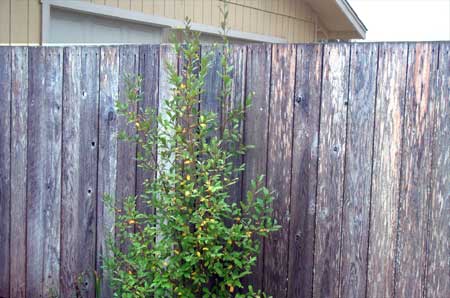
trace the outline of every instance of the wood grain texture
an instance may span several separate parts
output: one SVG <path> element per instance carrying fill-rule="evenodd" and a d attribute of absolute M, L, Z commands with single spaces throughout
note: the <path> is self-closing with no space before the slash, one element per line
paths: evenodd
<path fill-rule="evenodd" d="M 288 246 L 290 210 L 290 194 L 292 151 L 292 138 L 294 103 L 294 91 L 296 56 L 296 48 L 292 45 L 274 45 L 272 51 L 271 91 L 269 121 L 268 151 L 267 182 L 268 188 L 274 192 L 273 216 L 281 227 L 279 231 L 273 233 L 266 239 L 264 254 L 265 261 L 264 268 L 264 290 L 275 297 L 285 297 L 287 293 L 288 261 Z"/>
<path fill-rule="evenodd" d="M 429 223 L 427 243 L 427 254 L 426 287 L 425 297 L 430 298 L 442 298 L 447 297 L 450 292 L 450 263 L 448 258 L 450 249 L 450 150 L 450 64 L 450 43 L 441 43 L 439 51 L 439 63 L 433 87 L 431 104 L 433 104 L 435 112 L 434 125 L 434 133 L 432 142 L 432 159 L 431 192 L 429 199 Z"/>
<path fill-rule="evenodd" d="M 379 58 L 378 67 L 376 108 L 373 157 L 375 161 L 373 165 L 371 207 L 368 271 L 367 284 L 367 297 L 392 297 L 394 293 L 394 276 L 395 248 L 397 229 L 400 171 L 401 159 L 402 133 L 403 122 L 407 64 L 407 44 L 381 44 L 379 48 Z"/>
<path fill-rule="evenodd" d="M 141 90 L 143 98 L 141 102 L 138 103 L 138 114 L 143 115 L 146 110 L 157 110 L 159 97 L 159 46 L 156 45 L 152 46 L 140 46 L 140 52 L 139 57 L 140 61 L 139 66 L 139 73 L 142 78 L 142 83 Z M 144 193 L 144 183 L 149 183 L 156 177 L 156 173 L 153 171 L 148 171 L 143 169 L 138 161 L 136 172 L 136 195 L 138 196 L 137 209 L 143 212 L 153 213 L 154 211 L 146 202 L 150 199 L 147 194 Z M 143 150 L 138 145 L 137 152 L 143 155 Z M 156 154 L 157 148 L 153 148 L 153 154 Z"/>
<path fill-rule="evenodd" d="M 99 83 L 99 48 L 80 48 L 66 48 L 64 54 L 64 86 L 63 109 L 63 150 L 62 181 L 61 266 L 61 294 L 65 297 L 75 296 L 77 290 L 84 297 L 95 297 L 93 273 L 95 269 L 96 209 L 97 178 L 98 132 L 98 109 L 99 101 L 98 97 Z"/>
<path fill-rule="evenodd" d="M 12 53 L 11 108 L 11 165 L 11 189 L 15 189 L 11 194 L 11 226 L 10 233 L 15 236 L 10 238 L 11 240 L 10 245 L 11 249 L 10 254 L 10 297 L 24 298 L 26 287 L 26 235 L 27 219 L 26 215 L 27 211 L 27 138 L 27 107 L 28 103 L 27 99 L 28 93 L 28 48 L 24 47 L 13 47 Z"/>
<path fill-rule="evenodd" d="M 27 157 L 28 161 L 27 182 L 27 296 L 40 297 L 46 297 L 52 294 L 59 294 L 60 242 L 61 176 L 61 141 L 62 97 L 62 48 L 30 48 L 28 112 L 28 132 Z"/>
<path fill-rule="evenodd" d="M 397 248 L 398 260 L 396 264 L 396 297 L 422 297 L 425 287 L 425 280 L 427 240 L 428 207 L 429 195 L 429 179 L 431 174 L 432 144 L 433 123 L 434 117 L 431 94 L 434 74 L 437 66 L 437 58 L 438 50 L 437 45 L 428 43 L 410 45 L 408 53 L 408 66 L 405 104 L 404 133 L 402 152 L 402 176 L 400 194 L 398 243 Z"/>
<path fill-rule="evenodd" d="M 109 285 L 109 277 L 103 269 L 103 258 L 111 255 L 107 248 L 107 242 L 110 237 L 114 237 L 114 229 L 115 217 L 114 210 L 109 209 L 105 204 L 104 200 L 107 195 L 113 196 L 116 192 L 117 158 L 117 135 L 118 131 L 117 116 L 115 108 L 115 102 L 118 98 L 119 94 L 119 51 L 118 47 L 102 47 L 100 50 L 99 113 L 99 124 L 98 185 L 97 214 L 97 228 L 96 269 L 103 277 L 101 285 L 102 293 L 102 297 L 111 297 L 112 295 Z"/>
<path fill-rule="evenodd" d="M 119 210 L 124 210 L 124 202 L 128 196 L 135 196 L 136 178 L 136 143 L 119 140 L 117 150 L 117 167 L 115 201 L 115 207 Z M 134 81 L 138 73 L 139 63 L 139 46 L 120 46 L 119 51 L 119 96 L 118 100 L 122 103 L 128 102 L 128 80 Z M 124 132 L 128 135 L 133 135 L 137 132 L 134 124 L 128 124 L 126 117 L 120 116 L 118 119 L 118 130 Z M 126 251 L 126 248 L 129 243 L 123 239 L 116 238 L 122 251 Z M 137 104 L 130 104 L 129 111 L 137 112 Z"/>
<path fill-rule="evenodd" d="M 223 47 L 216 47 L 208 45 L 201 46 L 201 56 L 211 55 L 211 60 L 209 66 L 209 70 L 205 78 L 204 88 L 205 92 L 201 94 L 200 101 L 200 109 L 205 112 L 211 112 L 216 113 L 219 121 L 221 120 L 222 116 L 222 106 L 219 100 L 222 89 L 222 80 L 219 74 L 222 72 L 221 59 L 223 52 Z"/>
<path fill-rule="evenodd" d="M 323 74 L 321 110 L 319 147 L 318 184 L 316 210 L 316 221 L 314 266 L 313 297 L 337 297 L 339 290 L 339 262 L 341 246 L 341 226 L 343 191 L 346 132 L 347 112 L 349 64 L 350 54 L 350 46 L 346 44 L 326 44 L 324 48 Z"/>
<path fill-rule="evenodd" d="M 297 63 L 296 74 L 293 139 L 293 151 L 291 193 L 291 219 L 289 235 L 289 279 L 288 298 L 306 298 L 312 297 L 314 260 L 314 248 L 315 212 L 317 180 L 317 170 L 320 108 L 321 102 L 320 93 L 322 81 L 322 61 L 323 45 L 298 45 L 297 50 Z"/>
<path fill-rule="evenodd" d="M 0 273 L 0 297 L 9 297 L 10 285 L 10 221 L 11 191 L 11 162 L 10 158 L 11 128 L 11 47 L 0 47 L 0 63 L 3 67 L 0 68 L 0 154 L 0 243 L 2 243 L 2 249 L 0 249 L 0 262 L 1 266 Z"/>
<path fill-rule="evenodd" d="M 230 76 L 232 80 L 231 91 L 231 96 L 225 99 L 222 115 L 222 125 L 227 127 L 231 131 L 239 132 L 241 138 L 239 142 L 243 143 L 243 132 L 244 127 L 243 120 L 239 121 L 236 125 L 228 120 L 229 114 L 234 110 L 245 107 L 245 103 L 246 97 L 245 93 L 246 57 L 247 47 L 238 45 L 230 47 L 229 59 L 228 63 L 233 66 Z M 242 195 L 242 172 L 232 174 L 232 179 L 237 179 L 236 183 L 230 188 L 229 192 L 230 198 L 229 203 L 240 203 Z M 241 166 L 243 162 L 243 156 L 234 157 L 232 161 L 235 167 Z M 241 144 L 239 144 L 234 148 L 229 148 L 233 150 L 238 150 Z"/>
<path fill-rule="evenodd" d="M 244 144 L 253 146 L 244 157 L 244 161 L 246 165 L 246 169 L 243 175 L 243 200 L 251 186 L 252 180 L 256 180 L 261 175 L 266 175 L 267 159 L 267 144 L 268 130 L 269 108 L 270 86 L 271 53 L 272 45 L 249 45 L 247 51 L 247 67 L 245 79 L 246 83 L 246 95 L 253 93 L 251 106 L 245 110 L 244 135 Z M 264 254 L 263 250 L 264 244 L 264 239 L 260 238 L 260 252 L 253 270 L 253 274 L 249 276 L 244 280 L 245 284 L 251 285 L 256 289 L 262 289 L 264 259 L 263 261 Z"/>
<path fill-rule="evenodd" d="M 374 44 L 354 44 L 352 47 L 350 75 L 347 129 L 345 173 L 344 196 L 344 201 L 342 219 L 342 238 L 340 268 L 340 297 L 346 297 L 351 298 L 364 297 L 366 286 L 368 241 L 369 235 L 369 220 L 372 171 L 373 145 L 373 135 L 375 111 L 376 83 L 378 52 L 378 46 Z"/>

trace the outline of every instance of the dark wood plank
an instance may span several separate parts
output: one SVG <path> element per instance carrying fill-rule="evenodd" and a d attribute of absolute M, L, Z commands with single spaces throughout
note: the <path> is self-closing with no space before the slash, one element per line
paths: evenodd
<path fill-rule="evenodd" d="M 380 44 L 377 81 L 377 90 L 375 121 L 372 185 L 370 230 L 367 290 L 367 297 L 392 297 L 394 293 L 394 263 L 397 226 L 401 156 L 403 118 L 407 63 L 407 44 L 391 44 Z"/>
<path fill-rule="evenodd" d="M 348 110 L 346 152 L 344 195 L 344 202 L 342 218 L 342 237 L 340 271 L 340 297 L 356 298 L 365 296 L 367 268 L 367 257 L 369 230 L 370 194 L 372 174 L 373 140 L 374 119 L 375 113 L 376 81 L 378 54 L 378 44 L 353 44 L 352 49 L 351 60 Z"/>
<path fill-rule="evenodd" d="M 59 293 L 60 257 L 61 189 L 61 176 L 62 120 L 62 86 L 63 70 L 62 66 L 63 54 L 62 48 L 57 47 L 53 48 L 46 48 L 46 56 L 45 63 L 46 73 L 45 77 L 44 118 L 46 134 L 45 145 L 44 151 L 46 156 L 44 163 L 46 186 L 47 189 L 43 198 L 44 202 L 44 220 L 45 236 L 44 240 L 43 285 L 43 295 L 46 297 Z"/>
<path fill-rule="evenodd" d="M 127 197 L 135 195 L 136 179 L 136 144 L 128 141 L 119 140 L 117 148 L 116 188 L 115 197 L 116 198 L 115 205 L 118 210 L 124 210 L 124 201 Z M 138 74 L 139 60 L 139 46 L 119 46 L 119 96 L 118 100 L 123 103 L 128 102 L 128 91 L 127 80 L 134 80 Z M 128 124 L 126 117 L 118 117 L 118 130 L 124 132 L 128 135 L 133 135 L 137 132 L 134 124 Z M 126 252 L 126 248 L 129 243 L 124 239 L 117 239 L 120 243 L 121 250 Z M 137 106 L 134 104 L 130 104 L 129 111 L 136 112 Z"/>
<path fill-rule="evenodd" d="M 159 95 L 159 46 L 155 45 L 149 46 L 150 45 L 140 46 L 139 52 L 140 51 L 139 57 L 140 61 L 139 66 L 139 72 L 142 79 L 142 83 L 141 90 L 143 98 L 141 102 L 138 103 L 138 114 L 143 115 L 146 110 L 157 110 Z M 137 209 L 142 212 L 152 213 L 155 211 L 146 204 L 148 199 L 144 193 L 144 183 L 149 183 L 156 177 L 156 172 L 143 169 L 138 162 L 136 172 L 136 196 L 145 195 L 142 197 L 138 197 L 137 205 Z M 137 152 L 143 153 L 142 148 L 138 145 Z M 156 145 L 153 150 L 153 154 L 156 154 Z"/>
<path fill-rule="evenodd" d="M 222 88 L 222 80 L 219 74 L 222 72 L 221 57 L 223 53 L 223 47 L 216 47 L 209 45 L 205 45 L 201 47 L 201 56 L 211 55 L 210 67 L 208 72 L 205 78 L 204 91 L 200 98 L 200 108 L 202 112 L 211 112 L 216 113 L 219 122 L 222 116 L 222 106 L 220 102 L 220 96 Z"/>
<path fill-rule="evenodd" d="M 428 251 L 426 286 L 425 297 L 432 298 L 446 298 L 450 292 L 450 264 L 448 261 L 450 242 L 450 158 L 449 152 L 450 144 L 450 43 L 440 43 L 439 58 L 439 64 L 435 79 L 435 83 L 432 94 L 432 103 L 435 116 L 434 121 L 435 125 L 432 145 L 433 149 L 431 184 L 431 195 L 429 200 L 430 220 L 429 218 Z"/>
<path fill-rule="evenodd" d="M 438 49 L 436 44 L 421 43 L 416 45 L 412 44 L 409 47 L 404 126 L 404 134 L 402 152 L 402 175 L 400 195 L 398 243 L 398 259 L 396 263 L 396 297 L 421 297 L 425 288 L 426 244 L 427 224 L 428 220 L 429 180 L 431 173 L 432 144 L 433 120 L 431 90 L 433 86 L 432 75 L 436 71 Z"/>
<path fill-rule="evenodd" d="M 261 175 L 266 175 L 267 157 L 267 145 L 268 129 L 269 107 L 270 85 L 271 53 L 272 46 L 268 45 L 249 45 L 247 51 L 247 69 L 245 77 L 247 95 L 253 92 L 252 105 L 246 111 L 244 126 L 244 138 L 245 144 L 253 146 L 244 157 L 244 161 L 246 165 L 246 169 L 243 175 L 243 188 L 244 200 L 246 192 L 251 188 L 251 181 L 256 179 Z M 264 239 L 260 238 L 260 252 L 256 264 L 253 269 L 253 274 L 244 279 L 245 284 L 251 285 L 256 289 L 262 289 L 263 273 L 263 257 Z"/>
<path fill-rule="evenodd" d="M 0 47 L 0 136 L 0 242 L 2 246 L 0 250 L 0 263 L 2 268 L 0 270 L 0 297 L 10 297 L 10 283 L 10 260 L 10 217 L 11 195 L 11 184 L 10 169 L 11 165 L 10 158 L 10 146 L 11 138 L 10 134 L 11 128 L 11 47 Z"/>
<path fill-rule="evenodd" d="M 41 143 L 44 143 L 44 112 L 44 105 L 43 101 L 45 92 L 45 48 L 29 48 L 28 82 L 29 86 L 28 93 L 28 126 L 27 159 L 28 163 L 27 168 L 27 212 L 26 216 L 27 222 L 27 239 L 26 298 L 33 295 L 42 296 L 42 290 L 43 270 L 42 266 L 44 257 L 44 250 L 41 244 L 45 236 L 43 221 L 44 212 L 43 199 L 45 195 L 46 185 L 44 178 L 43 167 L 45 153 Z"/>
<path fill-rule="evenodd" d="M 28 64 L 28 48 L 24 47 L 14 47 L 12 50 L 12 67 L 11 96 L 12 106 L 11 113 L 12 117 L 11 126 L 11 166 L 11 189 L 15 189 L 11 194 L 11 226 L 10 233 L 15 236 L 11 238 L 10 247 L 15 248 L 10 251 L 10 297 L 24 298 L 26 287 L 26 241 L 27 187 L 27 128 Z"/>
<path fill-rule="evenodd" d="M 27 156 L 28 163 L 27 176 L 27 288 L 27 296 L 45 296 L 59 294 L 60 216 L 61 180 L 61 125 L 62 77 L 62 53 L 60 49 L 54 48 L 29 48 L 29 85 L 28 108 L 28 133 Z"/>
<path fill-rule="evenodd" d="M 232 72 L 230 74 L 232 80 L 231 93 L 230 97 L 226 98 L 223 106 L 222 121 L 223 125 L 225 125 L 231 130 L 237 130 L 241 137 L 240 142 L 243 142 L 243 121 L 240 121 L 237 127 L 233 127 L 233 124 L 228 121 L 228 116 L 231 111 L 240 107 L 244 108 L 246 96 L 245 93 L 245 81 L 246 59 L 246 54 L 247 50 L 245 46 L 239 45 L 234 46 L 230 46 L 229 61 L 228 60 L 229 65 L 233 66 Z M 230 188 L 229 192 L 230 198 L 229 203 L 238 203 L 241 201 L 242 193 L 242 172 L 233 174 L 232 179 L 238 179 L 236 183 Z M 243 164 L 243 156 L 235 157 L 232 161 L 235 166 L 238 167 Z M 239 147 L 231 148 L 235 150 Z"/>
<path fill-rule="evenodd" d="M 97 183 L 98 105 L 99 49 L 94 47 L 90 48 L 77 48 L 65 48 L 64 59 L 63 135 L 62 195 L 61 252 L 61 296 L 66 297 L 75 296 L 77 290 L 85 297 L 95 297 L 93 273 L 95 269 L 96 204 Z"/>
<path fill-rule="evenodd" d="M 297 45 L 297 58 L 294 115 L 292 178 L 291 187 L 291 219 L 289 235 L 289 277 L 288 298 L 312 298 L 314 259 L 315 202 L 316 198 L 319 125 L 320 105 L 320 91 L 322 76 L 322 45 Z"/>
<path fill-rule="evenodd" d="M 270 235 L 265 241 L 264 288 L 267 293 L 275 297 L 283 297 L 287 296 L 288 257 L 289 217 L 292 150 L 292 138 L 294 103 L 294 91 L 296 56 L 296 48 L 292 45 L 274 45 L 272 52 L 271 90 L 270 105 L 268 149 L 267 184 L 270 190 L 274 192 L 273 216 L 281 226 L 280 230 Z"/>
<path fill-rule="evenodd" d="M 99 115 L 99 132 L 98 147 L 99 145 L 98 176 L 97 223 L 97 240 L 96 263 L 96 270 L 101 274 L 102 278 L 101 285 L 102 297 L 111 297 L 112 295 L 109 285 L 110 278 L 103 269 L 103 258 L 110 256 L 107 246 L 108 237 L 114 237 L 114 230 L 115 216 L 114 211 L 106 207 L 104 203 L 104 196 L 109 195 L 114 196 L 116 192 L 117 156 L 117 135 L 118 131 L 117 116 L 115 109 L 115 102 L 118 98 L 119 94 L 119 51 L 118 47 L 102 47 L 100 50 Z"/>
<path fill-rule="evenodd" d="M 349 44 L 326 44 L 324 48 L 323 74 L 320 128 L 317 201 L 316 208 L 316 221 L 314 267 L 313 297 L 339 297 L 339 263 L 341 244 L 341 222 L 343 197 L 344 167 L 346 134 L 348 87 L 350 48 Z"/>

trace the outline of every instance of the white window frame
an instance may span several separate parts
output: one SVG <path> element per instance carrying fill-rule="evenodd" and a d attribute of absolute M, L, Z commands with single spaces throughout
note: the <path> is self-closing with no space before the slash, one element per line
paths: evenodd
<path fill-rule="evenodd" d="M 179 20 L 147 14 L 139 12 L 122 9 L 105 5 L 100 5 L 82 1 L 68 0 L 41 0 L 42 6 L 42 45 L 48 44 L 50 41 L 51 8 L 55 8 L 79 12 L 86 14 L 94 15 L 147 25 L 169 29 L 179 29 L 184 27 L 184 22 Z M 279 43 L 287 43 L 286 39 L 276 37 L 272 36 L 246 32 L 235 30 L 228 30 L 227 37 L 254 42 Z M 213 35 L 220 35 L 220 28 L 215 26 L 207 25 L 192 22 L 191 27 L 192 30 Z"/>

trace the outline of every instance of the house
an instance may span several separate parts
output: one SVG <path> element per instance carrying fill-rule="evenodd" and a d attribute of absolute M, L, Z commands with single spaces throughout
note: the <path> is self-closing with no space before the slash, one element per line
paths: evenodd
<path fill-rule="evenodd" d="M 202 40 L 206 42 L 216 40 L 221 18 L 219 6 L 223 6 L 224 1 L 228 3 L 229 18 L 228 23 L 230 27 L 229 36 L 233 42 L 312 42 L 333 39 L 364 39 L 367 29 L 346 0 L 5 0 L 0 0 L 0 44 L 18 44 L 37 45 L 41 44 L 114 43 L 158 43 L 167 42 L 171 31 L 183 26 L 185 16 L 191 17 L 193 29 L 202 32 Z"/>

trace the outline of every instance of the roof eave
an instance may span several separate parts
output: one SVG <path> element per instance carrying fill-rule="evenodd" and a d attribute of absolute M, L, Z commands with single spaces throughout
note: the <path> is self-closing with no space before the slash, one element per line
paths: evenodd
<path fill-rule="evenodd" d="M 352 24 L 359 38 L 363 39 L 367 38 L 366 37 L 367 28 L 350 5 L 346 0 L 336 0 L 337 5 L 338 5 L 341 10 Z"/>

